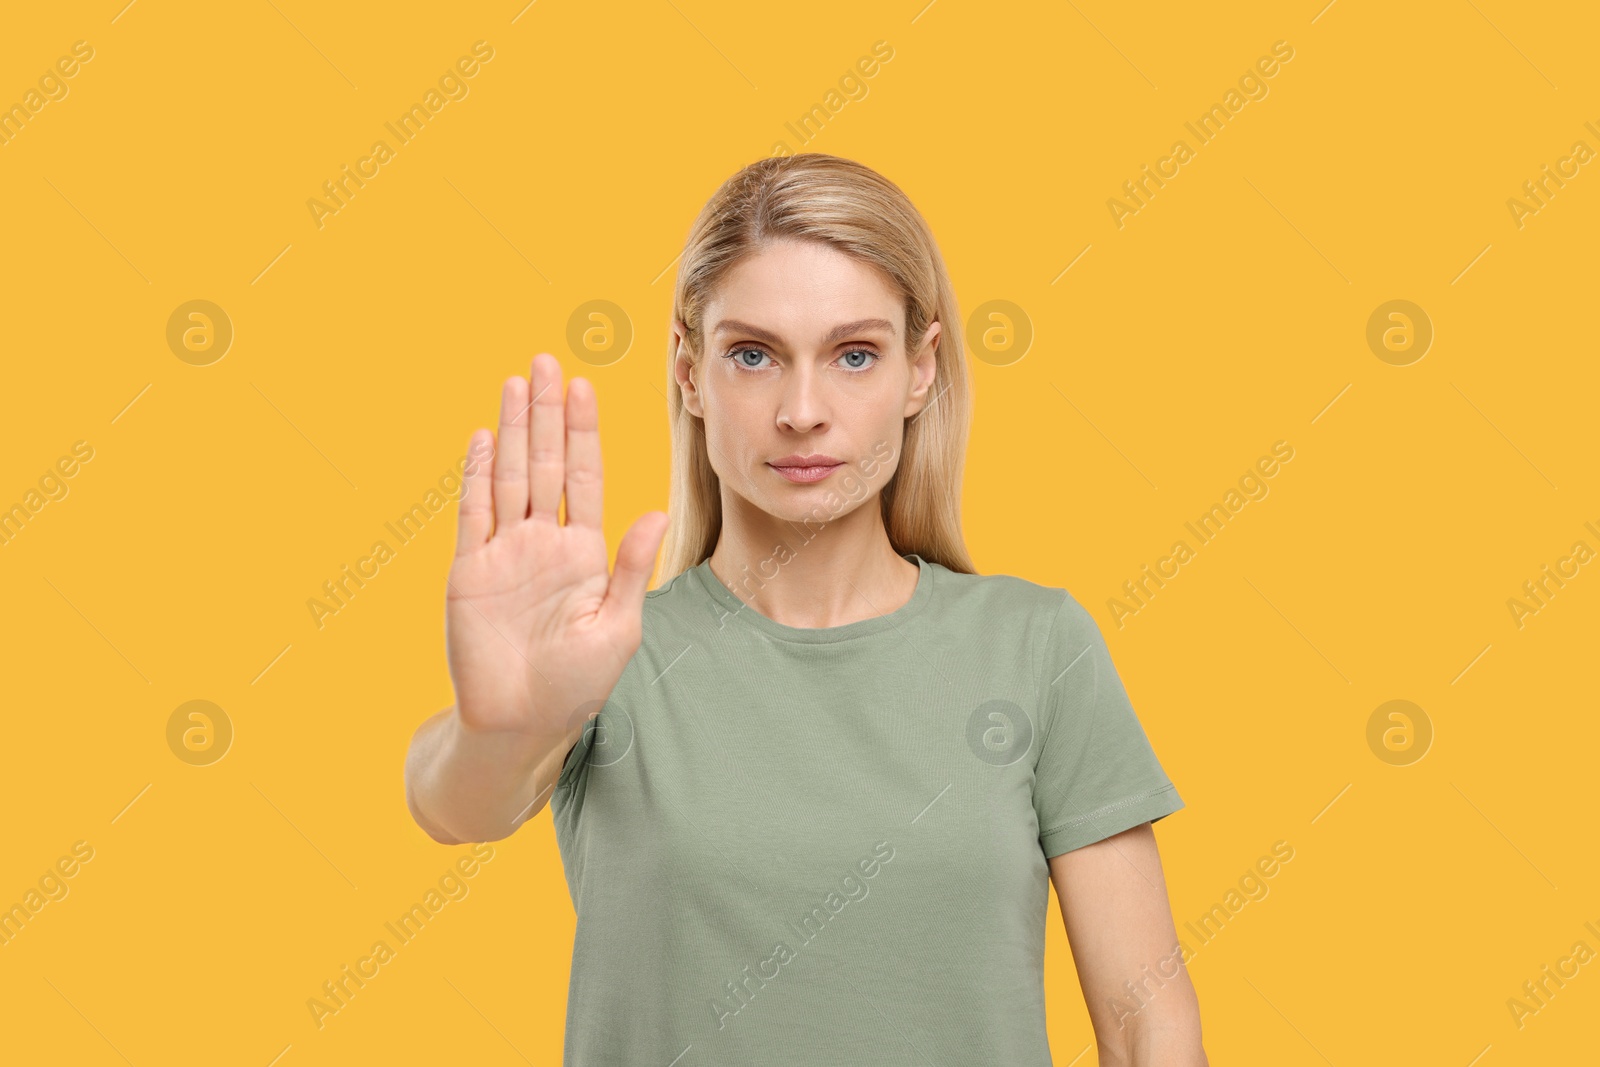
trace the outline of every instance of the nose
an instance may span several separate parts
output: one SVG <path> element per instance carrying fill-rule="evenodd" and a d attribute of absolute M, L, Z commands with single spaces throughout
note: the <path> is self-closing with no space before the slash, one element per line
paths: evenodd
<path fill-rule="evenodd" d="M 808 433 L 820 428 L 826 428 L 827 408 L 824 385 L 813 361 L 797 360 L 793 371 L 782 383 L 776 422 L 781 427 L 800 433 Z"/>

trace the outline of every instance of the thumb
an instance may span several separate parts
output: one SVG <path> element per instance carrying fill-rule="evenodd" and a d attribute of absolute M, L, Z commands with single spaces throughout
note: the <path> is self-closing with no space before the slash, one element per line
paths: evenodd
<path fill-rule="evenodd" d="M 652 511 L 639 518 L 630 528 L 619 543 L 615 568 L 608 589 L 603 608 L 608 611 L 621 611 L 625 609 L 633 615 L 638 615 L 642 610 L 643 598 L 668 524 L 666 512 Z"/>

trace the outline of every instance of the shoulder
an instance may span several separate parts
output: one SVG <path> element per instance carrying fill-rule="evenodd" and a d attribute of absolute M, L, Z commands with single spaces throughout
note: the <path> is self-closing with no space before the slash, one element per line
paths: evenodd
<path fill-rule="evenodd" d="M 657 586 L 646 591 L 645 598 L 647 603 L 681 592 L 691 580 L 691 569 L 685 569 Z"/>
<path fill-rule="evenodd" d="M 944 600 L 953 614 L 968 621 L 973 639 L 987 643 L 993 655 L 1007 655 L 1015 670 L 1024 670 L 1044 687 L 1073 665 L 1093 666 L 1089 673 L 1098 679 L 1110 665 L 1111 653 L 1099 621 L 1069 589 L 1006 574 L 978 575 L 955 572 L 939 567 L 938 578 L 948 595 Z"/>
<path fill-rule="evenodd" d="M 1069 614 L 1074 625 L 1088 614 L 1067 589 L 1038 583 L 1021 577 L 1004 574 L 971 574 L 953 571 L 933 563 L 936 581 L 942 592 L 941 598 L 948 607 L 981 611 L 993 621 L 1005 616 L 1020 617 L 1035 625 L 1042 624 L 1047 629 L 1060 618 L 1064 622 Z"/>
<path fill-rule="evenodd" d="M 1078 599 L 1067 589 L 1008 574 L 971 574 L 956 572 L 935 564 L 937 585 L 944 611 L 971 624 L 986 640 L 1010 647 L 1033 668 L 1057 658 L 1060 651 L 1069 648 L 1081 649 L 1101 636 L 1097 625 Z"/>
<path fill-rule="evenodd" d="M 643 645 L 657 649 L 671 647 L 681 653 L 684 643 L 696 642 L 727 629 L 727 619 L 738 607 L 737 601 L 730 605 L 724 598 L 726 593 L 720 593 L 708 586 L 701 567 L 696 565 L 663 580 L 657 587 L 646 590 L 643 606 Z"/>
<path fill-rule="evenodd" d="M 715 603 L 696 587 L 696 579 L 691 568 L 680 572 L 645 593 L 643 609 L 644 630 L 681 623 L 690 624 L 704 624 L 707 611 L 714 612 Z"/>

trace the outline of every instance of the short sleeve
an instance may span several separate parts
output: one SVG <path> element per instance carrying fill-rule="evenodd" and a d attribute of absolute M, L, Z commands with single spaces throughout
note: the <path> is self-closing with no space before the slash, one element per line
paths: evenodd
<path fill-rule="evenodd" d="M 1060 590 L 1061 600 L 1036 668 L 1043 737 L 1034 769 L 1033 797 L 1044 855 L 1049 858 L 1104 839 L 1145 822 L 1156 821 L 1186 806 L 1158 760 L 1112 663 L 1104 638 L 1092 617 L 1066 590 Z"/>

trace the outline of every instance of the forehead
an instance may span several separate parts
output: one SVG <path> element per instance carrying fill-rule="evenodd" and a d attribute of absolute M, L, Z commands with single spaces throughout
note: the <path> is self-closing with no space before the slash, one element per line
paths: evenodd
<path fill-rule="evenodd" d="M 900 296 L 887 276 L 876 268 L 819 242 L 785 240 L 771 244 L 737 262 L 725 275 L 707 303 L 704 321 L 713 335 L 730 331 L 718 328 L 732 321 L 740 324 L 736 332 L 747 332 L 750 326 L 787 340 L 828 343 L 842 338 L 831 337 L 838 326 L 854 324 L 853 333 L 879 332 L 896 341 L 903 334 L 904 312 Z"/>

